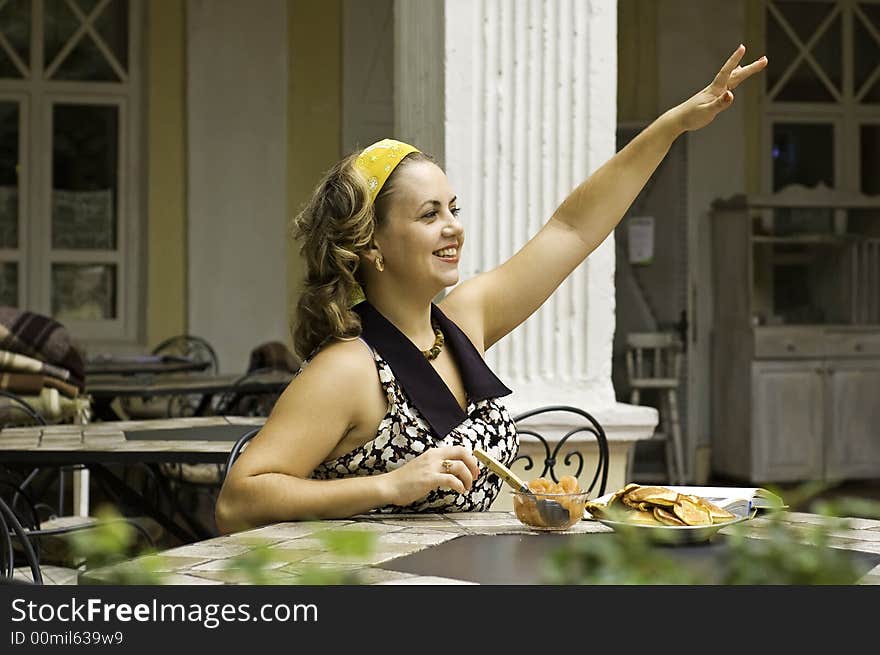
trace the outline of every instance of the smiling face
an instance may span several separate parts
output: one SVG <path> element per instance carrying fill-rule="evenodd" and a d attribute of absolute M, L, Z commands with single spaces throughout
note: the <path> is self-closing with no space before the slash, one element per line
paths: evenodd
<path fill-rule="evenodd" d="M 385 271 L 382 275 L 390 275 L 412 288 L 423 289 L 432 296 L 459 281 L 458 263 L 464 239 L 464 230 L 457 218 L 458 210 L 455 197 L 444 172 L 434 163 L 422 159 L 405 163 L 395 171 L 389 193 L 377 203 L 377 211 L 384 212 L 384 220 L 375 232 L 375 242 L 384 259 Z"/>

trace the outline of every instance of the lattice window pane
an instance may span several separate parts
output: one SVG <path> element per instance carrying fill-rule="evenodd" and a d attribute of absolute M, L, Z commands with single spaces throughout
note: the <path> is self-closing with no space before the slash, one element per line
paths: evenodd
<path fill-rule="evenodd" d="M 95 22 L 97 32 L 107 45 L 123 69 L 128 70 L 128 33 L 129 9 L 127 0 L 112 0 L 98 17 Z"/>
<path fill-rule="evenodd" d="M 791 184 L 799 184 L 810 187 L 821 183 L 829 187 L 835 187 L 834 168 L 834 126 L 826 123 L 788 123 L 778 122 L 773 125 L 772 145 L 773 177 L 773 192 Z"/>
<path fill-rule="evenodd" d="M 775 88 L 782 75 L 797 56 L 798 50 L 779 23 L 774 14 L 767 12 L 767 55 L 769 60 L 775 64 L 767 67 L 764 72 L 766 79 L 766 88 L 768 92 Z"/>
<path fill-rule="evenodd" d="M 834 102 L 835 98 L 816 74 L 813 68 L 807 62 L 802 62 L 788 80 L 781 91 L 773 98 L 778 101 L 797 102 Z"/>
<path fill-rule="evenodd" d="M 44 4 L 45 9 L 44 20 L 44 58 L 45 66 L 49 67 L 55 60 L 80 27 L 81 23 L 64 0 L 54 0 Z"/>
<path fill-rule="evenodd" d="M 19 106 L 17 102 L 0 102 L 0 248 L 9 249 L 17 249 L 19 244 L 19 189 L 18 176 L 19 154 Z"/>
<path fill-rule="evenodd" d="M 14 262 L 3 262 L 0 266 L 0 305 L 17 307 L 19 304 L 18 297 L 18 264 Z"/>
<path fill-rule="evenodd" d="M 861 177 L 860 188 L 863 193 L 873 195 L 880 195 L 880 125 L 875 124 L 871 125 L 862 125 L 860 129 L 860 145 Z"/>
<path fill-rule="evenodd" d="M 812 49 L 811 52 L 814 58 L 833 85 L 838 91 L 842 90 L 843 67 L 842 20 L 841 15 L 838 13 Z"/>
<path fill-rule="evenodd" d="M 880 104 L 880 79 L 871 86 L 871 87 L 862 97 L 861 102 L 868 104 Z"/>
<path fill-rule="evenodd" d="M 87 14 L 91 13 L 101 0 L 74 0 L 79 7 Z"/>
<path fill-rule="evenodd" d="M 51 301 L 52 315 L 62 323 L 68 320 L 103 320 L 116 318 L 117 273 L 115 264 L 64 264 L 54 263 L 51 269 Z"/>
<path fill-rule="evenodd" d="M 777 0 L 774 4 L 803 43 L 807 42 L 815 33 L 827 16 L 834 8 L 834 2 L 786 1 Z"/>
<path fill-rule="evenodd" d="M 854 28 L 854 84 L 857 94 L 874 71 L 880 61 L 880 46 L 871 34 L 860 18 L 856 16 L 853 22 Z"/>
<path fill-rule="evenodd" d="M 82 38 L 70 54 L 68 54 L 53 76 L 53 79 L 63 80 L 96 81 L 119 81 L 119 78 L 109 63 L 93 41 L 87 38 Z"/>
<path fill-rule="evenodd" d="M 835 102 L 842 91 L 843 70 L 842 21 L 840 13 L 833 2 L 790 2 L 779 0 L 767 4 L 768 45 L 776 70 L 767 80 L 768 88 L 774 100 L 790 102 Z M 781 83 L 782 89 L 773 94 Z"/>
<path fill-rule="evenodd" d="M 9 0 L 0 6 L 0 77 L 20 79 L 27 76 L 30 64 L 31 0 Z"/>
<path fill-rule="evenodd" d="M 94 1 L 57 0 L 46 7 L 46 26 L 44 44 L 47 75 L 52 79 L 90 81 L 123 81 L 126 76 L 128 61 L 128 0 L 106 0 Z"/>
<path fill-rule="evenodd" d="M 86 105 L 56 104 L 53 109 L 52 214 L 52 247 L 56 249 L 95 249 L 112 250 L 116 248 L 117 232 L 117 213 L 119 120 L 117 107 L 108 105 Z"/>
<path fill-rule="evenodd" d="M 853 17 L 854 61 L 854 88 L 856 96 L 862 103 L 880 103 L 880 5 L 874 4 L 859 3 Z"/>

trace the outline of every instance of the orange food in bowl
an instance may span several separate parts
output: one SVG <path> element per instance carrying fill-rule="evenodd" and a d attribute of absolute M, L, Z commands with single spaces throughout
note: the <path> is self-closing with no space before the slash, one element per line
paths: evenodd
<path fill-rule="evenodd" d="M 563 530 L 569 528 L 583 518 L 585 505 L 588 494 L 580 490 L 577 480 L 574 476 L 567 475 L 560 478 L 559 483 L 543 478 L 538 478 L 527 483 L 531 494 L 520 492 L 513 492 L 513 503 L 516 516 L 523 523 L 531 527 L 544 530 Z M 538 506 L 539 500 L 555 501 L 564 507 L 567 511 L 567 515 L 563 514 L 559 520 L 550 524 L 546 511 L 543 515 Z"/>

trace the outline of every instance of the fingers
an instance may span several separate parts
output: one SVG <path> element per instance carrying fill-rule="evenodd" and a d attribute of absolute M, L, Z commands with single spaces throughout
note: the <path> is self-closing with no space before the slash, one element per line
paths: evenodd
<path fill-rule="evenodd" d="M 438 487 L 442 489 L 450 489 L 462 494 L 469 492 L 470 486 L 465 484 L 461 478 L 451 473 L 447 474 L 441 474 Z"/>
<path fill-rule="evenodd" d="M 472 478 L 475 479 L 480 475 L 480 468 L 478 460 L 473 454 L 471 449 L 464 446 L 450 446 L 443 449 L 445 458 L 456 459 L 463 462 L 470 472 Z"/>
<path fill-rule="evenodd" d="M 734 89 L 740 84 L 754 74 L 764 69 L 768 65 L 768 60 L 766 56 L 765 55 L 748 65 L 743 67 L 739 67 L 733 71 L 729 79 L 728 84 L 728 89 Z"/>
<path fill-rule="evenodd" d="M 728 106 L 733 102 L 734 96 L 732 92 L 728 90 L 723 93 L 711 103 L 715 108 L 722 109 Z"/>
<path fill-rule="evenodd" d="M 456 459 L 445 459 L 441 461 L 441 470 L 445 477 L 452 476 L 462 483 L 465 491 L 469 491 L 472 487 L 473 483 L 476 478 L 464 461 Z"/>
<path fill-rule="evenodd" d="M 727 61 L 718 73 L 713 81 L 713 86 L 719 86 L 726 89 L 731 74 L 738 65 L 745 52 L 745 46 L 740 44 Z"/>
<path fill-rule="evenodd" d="M 730 106 L 734 98 L 733 92 L 725 91 L 710 101 L 699 105 L 700 110 L 709 110 L 714 115 Z"/>
<path fill-rule="evenodd" d="M 480 473 L 478 461 L 472 453 L 471 449 L 464 446 L 444 446 L 434 450 L 436 471 L 438 476 L 438 486 L 442 488 L 451 489 L 463 494 L 469 492 Z"/>

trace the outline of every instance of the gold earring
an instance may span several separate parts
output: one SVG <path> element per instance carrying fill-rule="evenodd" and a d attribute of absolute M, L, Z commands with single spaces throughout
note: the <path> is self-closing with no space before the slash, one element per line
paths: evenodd
<path fill-rule="evenodd" d="M 378 253 L 375 263 L 376 268 L 379 272 L 383 272 L 384 270 L 384 259 L 382 255 Z"/>

